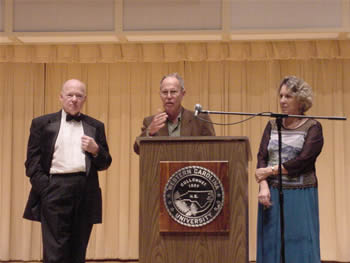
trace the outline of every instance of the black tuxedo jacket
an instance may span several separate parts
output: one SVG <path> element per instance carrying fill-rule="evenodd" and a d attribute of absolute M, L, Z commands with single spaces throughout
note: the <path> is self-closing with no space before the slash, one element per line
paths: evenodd
<path fill-rule="evenodd" d="M 44 115 L 33 119 L 30 130 L 27 152 L 27 158 L 25 164 L 26 174 L 30 179 L 32 186 L 24 213 L 24 218 L 31 220 L 40 221 L 41 207 L 41 198 L 46 194 L 45 190 L 49 183 L 49 173 L 53 156 L 56 141 L 60 127 L 61 121 L 61 110 L 60 112 Z M 89 204 L 88 218 L 86 219 L 91 223 L 102 223 L 102 201 L 101 190 L 99 186 L 98 171 L 105 170 L 110 166 L 112 159 L 109 153 L 109 149 L 106 139 L 104 125 L 103 123 L 86 115 L 82 114 L 82 123 L 84 134 L 93 138 L 99 146 L 99 152 L 96 158 L 86 151 L 86 164 L 87 186 L 86 197 Z"/>

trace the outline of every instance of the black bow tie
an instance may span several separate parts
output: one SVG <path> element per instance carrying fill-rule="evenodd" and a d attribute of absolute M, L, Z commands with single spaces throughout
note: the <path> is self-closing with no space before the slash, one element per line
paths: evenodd
<path fill-rule="evenodd" d="M 68 122 L 72 120 L 76 120 L 74 121 L 80 122 L 82 118 L 82 115 L 81 114 L 73 115 L 67 114 L 66 119 L 67 123 Z"/>

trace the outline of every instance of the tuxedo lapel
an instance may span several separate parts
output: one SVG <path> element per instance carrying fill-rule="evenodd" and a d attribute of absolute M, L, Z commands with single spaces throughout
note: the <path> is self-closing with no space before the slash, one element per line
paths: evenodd
<path fill-rule="evenodd" d="M 86 120 L 86 116 L 84 114 L 82 117 L 82 122 L 84 133 L 84 135 L 86 135 L 92 138 L 96 139 L 96 128 L 88 123 Z M 88 155 L 89 154 L 85 154 L 86 168 L 86 174 L 89 175 L 91 167 L 91 160 Z"/>
<path fill-rule="evenodd" d="M 84 118 L 83 117 L 82 123 L 85 136 L 86 135 L 90 137 L 95 138 L 96 134 L 96 128 L 85 121 L 84 122 Z"/>
<path fill-rule="evenodd" d="M 50 169 L 52 158 L 54 151 L 55 144 L 57 139 L 60 128 L 61 118 L 61 111 L 54 114 L 47 120 L 47 124 L 44 126 L 43 136 L 41 142 L 40 140 L 41 148 L 45 153 L 44 152 L 42 156 L 43 160 L 43 164 L 47 167 L 44 167 L 48 170 Z"/>

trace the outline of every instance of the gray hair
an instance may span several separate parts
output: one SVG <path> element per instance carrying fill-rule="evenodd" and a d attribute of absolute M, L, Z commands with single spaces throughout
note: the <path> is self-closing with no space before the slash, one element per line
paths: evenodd
<path fill-rule="evenodd" d="M 162 84 L 165 79 L 169 77 L 173 77 L 177 79 L 179 83 L 179 85 L 182 91 L 185 89 L 184 86 L 184 81 L 182 77 L 177 73 L 175 72 L 176 73 L 171 73 L 164 76 L 162 78 L 160 82 L 160 89 L 162 85 Z"/>
<path fill-rule="evenodd" d="M 287 89 L 291 94 L 291 95 L 295 97 L 300 106 L 300 110 L 302 114 L 303 114 L 312 107 L 313 99 L 313 94 L 311 86 L 306 82 L 302 79 L 299 78 L 295 76 L 286 76 L 281 82 L 280 86 L 279 87 L 278 91 L 279 93 L 283 85 L 285 85 Z"/>

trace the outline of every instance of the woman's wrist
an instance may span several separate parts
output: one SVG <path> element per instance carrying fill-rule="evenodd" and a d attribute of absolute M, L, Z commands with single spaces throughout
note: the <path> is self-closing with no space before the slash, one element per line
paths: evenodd
<path fill-rule="evenodd" d="M 261 189 L 265 188 L 269 188 L 268 184 L 266 180 L 262 180 L 259 184 L 260 188 Z"/>
<path fill-rule="evenodd" d="M 271 166 L 271 173 L 272 175 L 276 175 L 276 170 L 275 166 Z"/>

